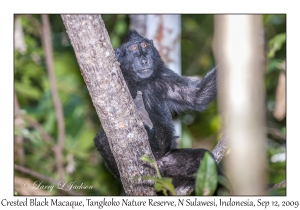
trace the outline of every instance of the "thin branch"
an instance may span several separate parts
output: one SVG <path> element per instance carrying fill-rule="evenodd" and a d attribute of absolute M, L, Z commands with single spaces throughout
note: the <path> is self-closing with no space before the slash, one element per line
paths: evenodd
<path fill-rule="evenodd" d="M 53 149 L 55 154 L 56 164 L 56 168 L 57 166 L 59 180 L 64 180 L 63 157 L 63 151 L 65 135 L 64 121 L 64 117 L 62 105 L 59 97 L 58 92 L 57 85 L 55 77 L 54 69 L 53 54 L 51 38 L 51 33 L 50 24 L 49 20 L 48 15 L 42 15 L 42 43 L 46 61 L 48 73 L 50 84 L 52 96 L 54 104 L 55 111 L 58 127 L 58 139 L 57 143 L 54 147 Z"/>
<path fill-rule="evenodd" d="M 46 132 L 41 124 L 33 118 L 28 115 L 24 113 L 19 113 L 21 112 L 15 114 L 18 115 L 22 116 L 25 121 L 26 121 L 32 126 L 41 134 L 43 139 L 48 143 L 53 144 L 51 145 L 55 144 L 53 137 L 51 136 Z"/>
<path fill-rule="evenodd" d="M 41 174 L 37 172 L 22 166 L 15 164 L 14 163 L 14 168 L 19 171 L 30 175 L 34 177 L 48 182 L 53 184 L 57 184 L 58 182 L 54 179 L 45 175 Z"/>
<path fill-rule="evenodd" d="M 279 129 L 273 128 L 271 128 L 267 127 L 266 129 L 267 133 L 271 135 L 275 138 L 282 139 L 282 140 L 286 140 L 286 135 L 282 133 Z"/>
<path fill-rule="evenodd" d="M 221 138 L 218 143 L 212 151 L 212 153 L 214 156 L 217 163 L 218 163 L 222 160 L 229 148 L 228 141 L 228 137 L 226 133 L 225 132 Z"/>
<path fill-rule="evenodd" d="M 41 27 L 42 28 L 41 24 L 34 16 L 29 14 L 25 14 L 24 16 L 31 22 L 38 31 L 41 36 L 42 36 L 43 31 L 42 31 Z"/>
<path fill-rule="evenodd" d="M 267 190 L 270 191 L 281 188 L 286 188 L 286 180 L 283 180 L 283 181 L 279 183 L 274 185 Z"/>
<path fill-rule="evenodd" d="M 20 162 L 21 165 L 24 165 L 24 151 L 23 144 L 24 140 L 22 136 L 21 135 L 17 135 L 15 138 L 15 142 L 16 142 L 18 158 Z M 14 92 L 14 108 L 15 114 L 20 113 L 20 108 L 17 97 L 16 92 Z M 16 116 L 15 121 L 15 126 L 20 130 L 24 129 L 23 128 L 22 118 Z"/>
<path fill-rule="evenodd" d="M 39 173 L 28 168 L 15 164 L 14 163 L 14 168 L 19 171 L 23 173 L 25 173 L 36 178 L 46 181 L 56 186 L 58 186 L 58 185 L 60 181 L 54 179 L 45 175 Z M 65 192 L 66 192 L 71 195 L 80 195 L 72 190 L 70 185 L 65 185 L 62 190 Z"/>

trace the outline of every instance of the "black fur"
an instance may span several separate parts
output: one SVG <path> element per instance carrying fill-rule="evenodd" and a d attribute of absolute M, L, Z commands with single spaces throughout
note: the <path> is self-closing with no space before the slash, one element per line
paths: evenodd
<path fill-rule="evenodd" d="M 194 176 L 204 155 L 207 150 L 203 149 L 176 149 L 176 138 L 172 118 L 172 114 L 188 110 L 192 110 L 203 111 L 214 98 L 217 90 L 216 83 L 216 69 L 211 70 L 202 80 L 194 80 L 178 75 L 166 67 L 152 41 L 142 37 L 135 31 L 129 31 L 122 45 L 115 52 L 128 87 L 133 98 L 136 98 L 138 90 L 142 92 L 143 101 L 146 109 L 153 124 L 153 128 L 145 127 L 147 131 L 151 148 L 163 176 L 172 177 L 175 187 L 181 186 L 194 185 L 195 180 Z M 105 160 L 107 166 L 115 176 L 119 177 L 117 166 L 109 146 L 105 133 L 100 130 L 95 139 L 95 144 Z M 219 173 L 222 174 L 221 170 L 218 166 Z"/>

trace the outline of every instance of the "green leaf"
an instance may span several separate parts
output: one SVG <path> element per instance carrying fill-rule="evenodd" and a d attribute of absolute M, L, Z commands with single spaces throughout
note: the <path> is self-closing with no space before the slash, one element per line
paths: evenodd
<path fill-rule="evenodd" d="M 158 193 L 159 192 L 162 191 L 164 195 L 166 195 L 167 197 L 168 193 L 167 193 L 168 191 L 170 195 L 176 195 L 175 193 L 175 189 L 173 183 L 172 185 L 172 180 L 173 179 L 164 177 L 162 178 L 158 178 L 150 176 L 143 176 L 142 179 L 145 180 L 150 180 L 155 181 L 154 187 Z"/>
<path fill-rule="evenodd" d="M 222 176 L 218 176 L 218 183 L 223 186 L 222 188 L 218 189 L 217 193 L 218 195 L 227 196 L 231 194 L 232 190 L 232 188 L 229 181 L 226 177 Z"/>
<path fill-rule="evenodd" d="M 163 185 L 162 187 L 161 183 L 156 183 L 154 186 L 155 190 L 158 192 L 163 190 Z"/>
<path fill-rule="evenodd" d="M 279 189 L 275 189 L 268 192 L 268 195 L 273 196 L 286 196 L 286 188 L 277 188 Z"/>
<path fill-rule="evenodd" d="M 161 179 L 161 175 L 160 172 L 158 168 L 158 166 L 155 160 L 148 157 L 149 156 L 143 155 L 141 158 L 142 161 L 144 161 L 148 162 L 153 165 L 155 169 L 159 179 L 160 177 Z"/>
<path fill-rule="evenodd" d="M 142 179 L 145 180 L 151 180 L 157 182 L 155 181 L 159 181 L 159 178 L 154 177 L 150 176 L 143 176 Z"/>
<path fill-rule="evenodd" d="M 269 49 L 268 58 L 273 58 L 275 56 L 275 52 L 281 49 L 282 45 L 285 43 L 286 39 L 286 33 L 281 33 L 283 34 L 279 34 L 275 36 L 269 41 L 268 46 L 269 44 Z"/>
<path fill-rule="evenodd" d="M 15 88 L 18 94 L 22 95 L 29 99 L 33 99 L 38 100 L 41 96 L 41 91 L 36 88 L 32 87 L 31 85 L 19 83 L 20 82 L 15 81 Z"/>
<path fill-rule="evenodd" d="M 155 162 L 156 161 L 152 159 L 145 155 L 144 154 L 141 158 L 141 160 L 154 164 Z"/>
<path fill-rule="evenodd" d="M 206 152 L 202 161 L 201 162 L 199 169 L 196 176 L 196 186 L 195 191 L 196 195 L 213 195 L 217 187 L 218 179 L 216 164 L 214 160 L 208 152 Z"/>
<path fill-rule="evenodd" d="M 160 192 L 158 191 L 163 191 L 163 194 L 167 196 L 168 195 L 167 191 L 168 192 L 172 195 L 175 195 L 175 189 L 173 184 L 172 183 L 172 179 L 170 178 L 161 178 L 157 180 L 155 185 L 154 186 L 156 190 L 156 191 Z"/>
<path fill-rule="evenodd" d="M 175 193 L 175 189 L 173 184 L 172 183 L 172 179 L 170 178 L 161 178 L 160 182 L 161 182 L 164 188 L 165 189 L 169 191 L 171 195 L 176 195 Z"/>
<path fill-rule="evenodd" d="M 161 183 L 156 183 L 154 186 L 155 190 L 158 192 L 162 191 L 165 196 L 167 196 L 168 195 L 167 190 L 163 187 Z"/>
<path fill-rule="evenodd" d="M 267 67 L 267 73 L 270 73 L 275 71 L 279 71 L 278 66 L 279 64 L 283 62 L 281 59 L 271 59 L 268 64 Z"/>

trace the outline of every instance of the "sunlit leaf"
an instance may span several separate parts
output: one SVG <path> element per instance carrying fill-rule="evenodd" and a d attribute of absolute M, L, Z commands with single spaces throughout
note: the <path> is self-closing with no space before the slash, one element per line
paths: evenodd
<path fill-rule="evenodd" d="M 281 33 L 283 34 L 279 34 L 275 36 L 269 41 L 268 46 L 269 46 L 269 50 L 268 57 L 271 58 L 275 56 L 276 51 L 280 50 L 283 44 L 285 43 L 286 39 L 286 33 Z"/>
<path fill-rule="evenodd" d="M 152 159 L 145 155 L 144 154 L 141 158 L 141 160 L 154 164 L 152 163 L 155 163 L 155 160 Z"/>

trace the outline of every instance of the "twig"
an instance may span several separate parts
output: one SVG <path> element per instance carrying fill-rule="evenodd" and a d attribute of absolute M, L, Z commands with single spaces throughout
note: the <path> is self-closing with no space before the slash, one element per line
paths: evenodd
<path fill-rule="evenodd" d="M 24 151 L 23 144 L 24 140 L 22 136 L 21 135 L 17 135 L 15 138 L 15 140 L 17 147 L 17 152 L 19 160 L 21 165 L 24 165 Z M 20 113 L 20 108 L 17 97 L 16 92 L 14 92 L 14 106 L 15 114 Z M 20 130 L 24 129 L 23 128 L 23 126 L 21 122 L 23 120 L 19 117 L 16 117 L 15 122 L 15 126 Z M 19 122 L 21 123 L 16 123 Z"/>
<path fill-rule="evenodd" d="M 60 180 L 64 180 L 63 157 L 63 151 L 65 135 L 64 121 L 64 117 L 63 110 L 61 102 L 59 98 L 56 80 L 55 77 L 54 69 L 53 54 L 51 38 L 51 32 L 49 20 L 48 15 L 42 15 L 42 33 L 41 35 L 43 48 L 45 55 L 46 62 L 51 90 L 57 120 L 58 128 L 58 139 L 57 143 L 53 148 L 54 154 L 55 152 L 56 166 L 58 171 L 58 175 Z"/>
<path fill-rule="evenodd" d="M 282 140 L 286 140 L 286 135 L 281 133 L 281 131 L 275 128 L 271 128 L 267 127 L 266 129 L 267 133 L 271 135 L 275 138 L 282 139 Z"/>
<path fill-rule="evenodd" d="M 42 34 L 43 33 L 41 28 L 42 28 L 41 24 L 34 16 L 29 14 L 25 14 L 24 16 L 31 22 L 38 31 L 40 34 L 41 36 Z"/>
<path fill-rule="evenodd" d="M 22 166 L 15 164 L 14 163 L 14 168 L 19 171 L 23 173 L 25 173 L 34 177 L 48 182 L 54 185 L 58 186 L 58 183 L 61 182 L 45 175 L 41 174 L 37 172 Z M 81 195 L 75 192 L 71 189 L 70 185 L 66 185 L 64 188 L 64 192 L 66 192 L 71 195 Z"/>
<path fill-rule="evenodd" d="M 281 188 L 286 188 L 286 180 L 283 180 L 283 181 L 279 183 L 274 185 L 267 190 L 270 191 Z"/>
<path fill-rule="evenodd" d="M 33 118 L 26 114 L 22 113 L 18 112 L 20 113 L 16 113 L 16 115 L 21 115 L 24 119 L 26 121 L 37 130 L 39 131 L 42 136 L 43 139 L 48 143 L 53 144 L 55 143 L 53 138 L 46 132 L 41 124 Z"/>
<path fill-rule="evenodd" d="M 221 138 L 218 143 L 212 151 L 212 153 L 214 156 L 217 163 L 218 163 L 222 160 L 229 148 L 228 141 L 228 137 L 226 133 L 225 132 Z"/>

